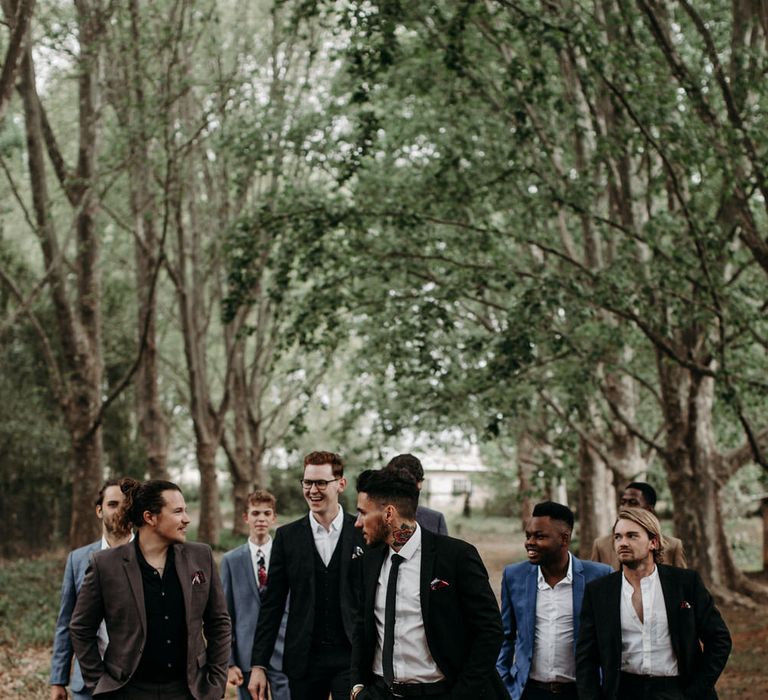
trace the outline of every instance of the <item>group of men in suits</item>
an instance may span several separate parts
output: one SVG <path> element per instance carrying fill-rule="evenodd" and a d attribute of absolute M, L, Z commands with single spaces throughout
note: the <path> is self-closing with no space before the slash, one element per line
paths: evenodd
<path fill-rule="evenodd" d="M 716 698 L 713 688 L 731 649 L 727 628 L 697 573 L 659 563 L 666 544 L 651 508 L 622 507 L 612 536 L 620 570 L 576 558 L 568 551 L 575 518 L 567 507 L 549 501 L 537 505 L 524 533 L 528 560 L 504 569 L 501 615 L 482 561 L 473 545 L 437 532 L 446 529 L 443 515 L 418 507 L 423 470 L 416 457 L 401 454 L 382 470 L 366 470 L 357 479 L 357 516 L 345 514 L 338 499 L 347 486 L 340 455 L 314 451 L 305 458 L 301 486 L 309 514 L 270 533 L 276 518 L 275 497 L 263 490 L 250 495 L 244 517 L 249 529 L 249 542 L 223 556 L 220 579 L 209 546 L 186 542 L 187 514 L 182 492 L 170 482 L 112 484 L 101 491 L 97 512 L 103 520 L 114 510 L 123 513 L 107 521 L 122 537 L 135 530 L 133 542 L 108 541 L 109 550 L 92 545 L 69 555 L 52 670 L 52 700 L 65 700 L 67 680 L 77 700 L 94 696 L 118 700 L 219 700 L 229 681 L 244 700 L 373 700 L 423 696 L 434 700 L 603 698 L 678 700 L 682 698 Z M 83 686 L 67 676 L 73 648 L 82 668 Z"/>

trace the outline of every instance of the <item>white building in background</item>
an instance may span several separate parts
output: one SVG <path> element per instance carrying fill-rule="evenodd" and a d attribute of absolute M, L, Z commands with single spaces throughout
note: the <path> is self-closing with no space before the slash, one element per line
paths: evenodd
<path fill-rule="evenodd" d="M 465 443 L 464 445 L 443 451 L 428 450 L 418 455 L 425 470 L 425 477 L 420 498 L 420 504 L 445 512 L 462 513 L 469 494 L 469 502 L 472 509 L 481 508 L 491 495 L 491 489 L 482 476 L 487 470 L 482 461 L 476 444 Z"/>

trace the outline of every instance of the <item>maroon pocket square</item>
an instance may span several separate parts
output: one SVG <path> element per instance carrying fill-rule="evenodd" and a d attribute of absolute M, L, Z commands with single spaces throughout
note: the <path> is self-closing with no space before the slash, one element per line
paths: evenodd
<path fill-rule="evenodd" d="M 192 585 L 204 584 L 206 580 L 204 572 L 201 570 L 197 570 L 192 576 Z"/>
<path fill-rule="evenodd" d="M 435 590 L 440 590 L 449 587 L 450 584 L 446 581 L 438 578 L 436 578 L 431 581 L 430 585 L 430 589 L 434 591 Z"/>
<path fill-rule="evenodd" d="M 680 609 L 691 609 L 692 607 L 692 605 L 688 602 L 689 601 L 683 600 L 680 606 Z"/>

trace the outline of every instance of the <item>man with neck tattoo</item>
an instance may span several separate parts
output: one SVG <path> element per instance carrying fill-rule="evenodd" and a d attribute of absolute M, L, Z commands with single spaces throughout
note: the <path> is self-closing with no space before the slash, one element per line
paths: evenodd
<path fill-rule="evenodd" d="M 358 477 L 357 528 L 361 529 L 368 548 L 363 558 L 363 597 L 358 611 L 353 641 L 351 673 L 353 683 L 350 700 L 390 700 L 397 697 L 423 696 L 435 700 L 507 699 L 507 694 L 494 666 L 502 641 L 502 629 L 498 606 L 489 584 L 487 573 L 476 549 L 466 542 L 424 530 L 416 522 L 419 489 L 412 476 L 405 470 L 384 469 L 379 471 L 367 470 Z"/>

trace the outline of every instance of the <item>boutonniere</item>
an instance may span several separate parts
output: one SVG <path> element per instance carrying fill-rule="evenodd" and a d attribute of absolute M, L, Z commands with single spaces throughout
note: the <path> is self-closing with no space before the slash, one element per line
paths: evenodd
<path fill-rule="evenodd" d="M 690 603 L 688 601 L 684 600 L 683 600 L 680 606 L 680 609 L 691 609 L 692 607 Z"/>
<path fill-rule="evenodd" d="M 354 547 L 352 555 L 353 560 L 358 558 L 362 556 L 364 552 L 362 548 L 359 545 Z"/>
<path fill-rule="evenodd" d="M 204 572 L 201 570 L 197 570 L 192 576 L 192 585 L 204 584 L 206 580 Z"/>
<path fill-rule="evenodd" d="M 431 581 L 430 586 L 430 590 L 438 590 L 446 588 L 450 585 L 447 581 L 437 578 L 436 578 Z"/>

